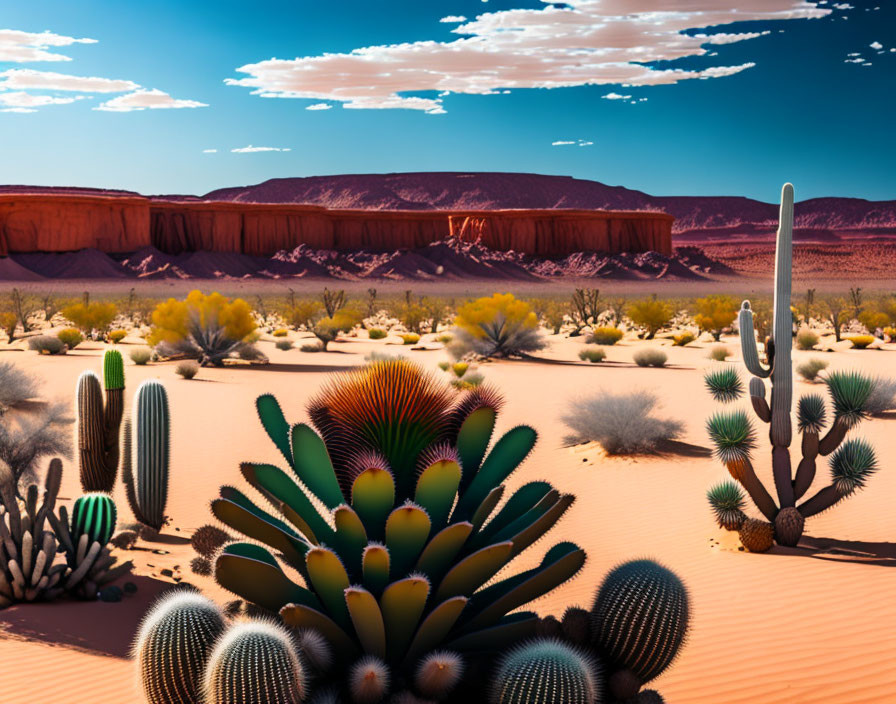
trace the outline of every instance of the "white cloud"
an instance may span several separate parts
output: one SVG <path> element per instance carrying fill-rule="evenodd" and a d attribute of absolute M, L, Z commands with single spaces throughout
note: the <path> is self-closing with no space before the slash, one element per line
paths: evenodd
<path fill-rule="evenodd" d="M 331 109 L 333 106 L 327 103 L 316 103 L 306 107 L 306 110 L 316 111 L 327 110 Z"/>
<path fill-rule="evenodd" d="M 552 142 L 552 146 L 564 146 L 573 145 L 577 142 L 573 141 L 562 140 L 560 141 L 556 141 Z"/>
<path fill-rule="evenodd" d="M 0 112 L 7 113 L 15 113 L 28 114 L 37 112 L 37 109 L 27 108 L 4 108 L 0 110 Z"/>
<path fill-rule="evenodd" d="M 519 9 L 487 12 L 451 30 L 460 37 L 450 42 L 423 41 L 358 48 L 348 53 L 331 53 L 288 60 L 274 58 L 236 68 L 243 77 L 225 79 L 228 85 L 247 87 L 259 96 L 271 98 L 301 98 L 341 102 L 349 108 L 406 108 L 435 114 L 444 112 L 442 93 L 489 95 L 508 89 L 611 85 L 645 86 L 676 83 L 683 80 L 729 76 L 752 67 L 753 63 L 695 69 L 653 67 L 653 63 L 691 57 L 709 58 L 705 45 L 729 44 L 762 36 L 765 32 L 693 34 L 737 22 L 787 20 L 824 17 L 832 12 L 806 0 L 569 0 L 562 8 L 549 4 L 542 9 Z"/>
<path fill-rule="evenodd" d="M 202 152 L 208 154 L 216 153 L 219 151 L 216 149 L 206 149 Z"/>
<path fill-rule="evenodd" d="M 128 112 L 149 109 L 174 109 L 207 107 L 206 104 L 193 100 L 175 99 L 168 94 L 158 89 L 142 89 L 114 98 L 103 103 L 93 110 L 116 112 Z"/>
<path fill-rule="evenodd" d="M 591 146 L 595 143 L 592 141 L 588 141 L 581 139 L 575 140 L 560 140 L 552 142 L 551 146 L 573 146 L 573 145 L 581 147 Z"/>
<path fill-rule="evenodd" d="M 879 50 L 883 48 L 883 46 L 880 42 L 876 41 L 875 41 L 870 44 L 869 43 L 869 47 L 875 50 Z"/>
<path fill-rule="evenodd" d="M 55 97 L 44 95 L 35 95 L 20 91 L 14 92 L 6 92 L 0 93 L 0 105 L 10 108 L 28 109 L 32 111 L 36 108 L 50 105 L 69 104 L 81 99 L 86 96 L 66 97 Z"/>
<path fill-rule="evenodd" d="M 601 97 L 604 99 L 613 100 L 624 100 L 629 99 L 633 96 L 629 95 L 623 95 L 615 92 L 611 92 Z"/>
<path fill-rule="evenodd" d="M 292 150 L 289 148 L 267 147 L 256 147 L 250 144 L 246 147 L 240 148 L 236 148 L 231 150 L 232 153 L 248 153 L 271 152 L 288 152 Z"/>
<path fill-rule="evenodd" d="M 97 42 L 93 39 L 69 37 L 48 32 L 36 33 L 7 29 L 0 29 L 0 62 L 11 62 L 16 63 L 50 61 L 71 61 L 70 57 L 50 51 L 50 48 L 70 46 L 74 44 L 92 44 Z"/>
<path fill-rule="evenodd" d="M 11 69 L 0 72 L 0 89 L 49 90 L 60 91 L 110 93 L 123 92 L 138 89 L 139 85 L 131 81 L 93 77 L 78 76 L 30 69 Z"/>
<path fill-rule="evenodd" d="M 579 148 L 580 147 L 591 146 L 595 143 L 592 141 L 583 141 L 581 139 L 578 143 Z"/>
<path fill-rule="evenodd" d="M 451 15 L 443 17 L 439 20 L 442 23 L 459 23 L 464 22 L 468 19 L 464 16 L 460 15 Z"/>
<path fill-rule="evenodd" d="M 835 3 L 831 6 L 838 10 L 844 11 L 847 10 L 855 9 L 854 6 L 847 3 Z"/>

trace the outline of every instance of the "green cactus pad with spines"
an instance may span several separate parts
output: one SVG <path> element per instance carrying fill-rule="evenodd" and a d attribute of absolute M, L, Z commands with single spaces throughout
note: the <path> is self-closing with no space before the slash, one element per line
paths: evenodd
<path fill-rule="evenodd" d="M 344 630 L 325 614 L 318 610 L 301 604 L 286 604 L 279 612 L 281 618 L 285 624 L 296 629 L 310 629 L 318 632 L 327 639 L 335 652 L 345 659 L 357 654 L 358 650 L 356 643 Z"/>
<path fill-rule="evenodd" d="M 388 470 L 376 468 L 371 468 L 365 470 L 356 477 L 352 485 L 351 496 L 352 507 L 358 514 L 364 523 L 370 538 L 381 539 L 384 535 L 386 519 L 394 507 L 396 492 L 394 479 Z"/>
<path fill-rule="evenodd" d="M 305 424 L 292 425 L 289 438 L 292 456 L 292 464 L 299 479 L 331 510 L 345 501 L 334 471 L 333 466 L 324 442 L 316 432 Z"/>
<path fill-rule="evenodd" d="M 351 587 L 345 590 L 345 602 L 348 609 L 355 632 L 364 651 L 382 658 L 386 656 L 386 631 L 381 610 L 374 595 L 362 587 Z"/>
<path fill-rule="evenodd" d="M 493 676 L 490 700 L 492 704 L 598 704 L 603 701 L 599 687 L 599 676 L 601 669 L 597 663 L 583 651 L 554 639 L 538 639 L 515 647 L 501 659 Z"/>
<path fill-rule="evenodd" d="M 530 453 L 537 440 L 537 433 L 529 426 L 517 426 L 509 431 L 497 441 L 483 462 L 481 467 L 460 499 L 453 515 L 453 520 L 468 520 L 488 494 L 508 477 Z"/>
<path fill-rule="evenodd" d="M 333 510 L 333 515 L 336 531 L 332 541 L 335 549 L 345 563 L 349 573 L 359 578 L 362 572 L 361 565 L 362 553 L 368 542 L 368 539 L 364 525 L 355 511 L 346 504 Z"/>
<path fill-rule="evenodd" d="M 430 518 L 434 530 L 441 530 L 447 523 L 461 479 L 461 469 L 458 463 L 449 459 L 440 459 L 427 466 L 421 473 L 417 481 L 414 501 L 426 511 Z"/>
<path fill-rule="evenodd" d="M 369 544 L 362 553 L 362 572 L 364 585 L 375 594 L 380 594 L 389 583 L 390 563 L 390 556 L 388 550 L 382 544 Z"/>
<path fill-rule="evenodd" d="M 480 504 L 469 521 L 477 531 L 482 528 L 486 521 L 491 515 L 503 497 L 505 490 L 505 485 L 501 484 L 493 489 Z"/>
<path fill-rule="evenodd" d="M 326 608 L 328 613 L 342 628 L 347 628 L 350 623 L 350 619 L 343 592 L 350 586 L 350 581 L 344 566 L 337 555 L 330 549 L 323 547 L 316 547 L 309 550 L 305 558 L 305 562 L 310 584 Z"/>
<path fill-rule="evenodd" d="M 98 542 L 101 546 L 105 546 L 113 536 L 117 518 L 117 511 L 114 501 L 109 495 L 97 492 L 83 495 L 76 500 L 72 509 L 71 520 L 71 534 L 76 542 L 83 533 L 88 535 L 89 543 Z"/>
<path fill-rule="evenodd" d="M 429 651 L 443 641 L 449 634 L 469 601 L 466 597 L 456 596 L 441 602 L 438 606 L 428 613 L 421 623 L 416 633 L 405 657 L 405 663 L 409 663 L 422 654 Z"/>
<path fill-rule="evenodd" d="M 600 655 L 614 671 L 630 670 L 643 685 L 661 674 L 674 660 L 687 634 L 690 608 L 688 593 L 683 583 L 673 572 L 651 560 L 636 560 L 621 564 L 608 574 L 598 590 L 592 610 L 596 646 Z"/>
<path fill-rule="evenodd" d="M 219 498 L 211 502 L 212 514 L 224 524 L 281 552 L 293 566 L 301 565 L 309 546 L 285 525 L 266 514 L 259 515 L 230 500 Z"/>
<path fill-rule="evenodd" d="M 103 362 L 104 386 L 106 390 L 114 390 L 125 388 L 124 364 L 122 355 L 119 351 L 110 349 L 105 351 Z"/>
<path fill-rule="evenodd" d="M 548 551 L 539 566 L 496 583 L 479 591 L 473 596 L 464 618 L 466 624 L 463 630 L 465 632 L 486 628 L 495 624 L 506 614 L 521 606 L 542 596 L 573 577 L 585 563 L 585 552 L 574 543 L 564 542 L 555 546 Z"/>
<path fill-rule="evenodd" d="M 473 526 L 468 521 L 450 525 L 432 537 L 423 550 L 414 569 L 425 574 L 435 583 L 440 580 L 461 550 L 473 530 Z"/>
<path fill-rule="evenodd" d="M 293 458 L 289 439 L 290 429 L 277 399 L 272 394 L 264 394 L 256 398 L 256 409 L 263 428 L 292 468 Z"/>
<path fill-rule="evenodd" d="M 203 673 L 214 643 L 225 630 L 226 624 L 220 609 L 211 601 L 194 591 L 181 589 L 171 593 L 159 600 L 147 613 L 139 629 L 133 651 L 140 673 L 141 688 L 147 704 L 199 704 L 203 702 Z"/>
<path fill-rule="evenodd" d="M 416 562 L 424 547 L 431 530 L 431 522 L 425 510 L 409 502 L 391 512 L 386 522 L 385 543 L 391 557 L 391 576 L 395 579 L 404 578 Z"/>
<path fill-rule="evenodd" d="M 134 450 L 136 471 L 134 488 L 136 500 L 143 518 L 150 527 L 160 530 L 164 524 L 168 490 L 170 454 L 170 418 L 167 394 L 163 385 L 155 380 L 146 380 L 139 386 L 134 399 L 135 415 L 134 432 L 136 439 Z"/>
<path fill-rule="evenodd" d="M 495 409 L 490 407 L 480 407 L 470 413 L 462 423 L 457 436 L 457 449 L 460 463 L 463 473 L 462 488 L 466 489 L 478 471 L 486 452 L 494 429 L 497 413 Z"/>
<path fill-rule="evenodd" d="M 276 613 L 284 606 L 291 603 L 307 605 L 318 610 L 322 608 L 319 600 L 313 593 L 291 581 L 284 573 L 273 556 L 262 547 L 249 543 L 232 543 L 221 549 L 214 562 L 214 575 L 218 584 L 240 597 Z"/>
<path fill-rule="evenodd" d="M 448 572 L 438 587 L 435 598 L 437 603 L 454 596 L 469 596 L 490 579 L 509 561 L 513 548 L 513 543 L 509 541 L 494 544 L 473 553 L 455 564 Z"/>
<path fill-rule="evenodd" d="M 205 704 L 300 704 L 308 694 L 307 674 L 287 630 L 271 621 L 249 621 L 234 625 L 219 639 L 210 655 L 205 675 Z"/>
<path fill-rule="evenodd" d="M 477 544 L 483 544 L 488 541 L 499 531 L 518 519 L 537 505 L 553 488 L 548 482 L 537 481 L 528 483 L 519 488 L 507 501 L 502 508 L 477 534 Z"/>
<path fill-rule="evenodd" d="M 386 587 L 380 600 L 380 605 L 389 637 L 387 652 L 390 660 L 398 660 L 405 654 L 422 616 L 430 591 L 430 584 L 425 577 L 419 575 L 408 577 L 395 582 Z"/>

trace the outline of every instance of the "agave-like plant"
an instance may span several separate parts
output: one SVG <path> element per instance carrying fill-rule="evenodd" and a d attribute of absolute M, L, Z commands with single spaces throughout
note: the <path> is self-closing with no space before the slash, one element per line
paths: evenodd
<path fill-rule="evenodd" d="M 759 480 L 752 464 L 755 435 L 752 425 L 743 411 L 714 415 L 707 424 L 717 455 L 774 529 L 775 539 L 782 545 L 795 546 L 802 535 L 806 519 L 826 510 L 864 486 L 877 465 L 873 450 L 862 440 L 845 440 L 847 433 L 867 416 L 867 404 L 874 387 L 873 380 L 858 372 L 832 372 L 824 378 L 833 411 L 833 419 L 829 422 L 825 399 L 816 393 L 803 396 L 797 403 L 797 429 L 801 436 L 801 458 L 794 473 L 790 453 L 793 432 L 791 419 L 793 375 L 791 356 L 792 345 L 791 280 L 793 206 L 793 187 L 788 183 L 783 188 L 777 244 L 773 335 L 765 343 L 766 364 L 759 360 L 750 301 L 743 301 L 739 322 L 744 363 L 751 374 L 749 393 L 756 416 L 769 427 L 776 500 Z M 725 401 L 741 396 L 741 389 L 721 372 L 711 372 L 705 382 L 715 398 Z M 805 499 L 816 478 L 818 456 L 830 456 L 831 483 Z M 718 517 L 720 505 L 713 497 L 719 498 L 717 490 L 711 490 L 709 499 Z M 771 380 L 771 400 L 767 403 L 765 377 Z"/>
<path fill-rule="evenodd" d="M 707 498 L 713 511 L 718 525 L 728 530 L 738 530 L 747 516 L 743 510 L 745 506 L 745 497 L 744 493 L 738 484 L 729 480 L 720 483 L 710 489 L 707 493 Z"/>
<path fill-rule="evenodd" d="M 743 394 L 743 386 L 739 375 L 736 369 L 731 366 L 725 366 L 712 369 L 707 372 L 704 377 L 704 381 L 707 388 L 710 393 L 715 400 L 725 403 L 735 400 Z"/>
<path fill-rule="evenodd" d="M 214 561 L 214 577 L 224 587 L 252 603 L 278 614 L 291 626 L 318 630 L 347 663 L 364 654 L 410 674 L 423 655 L 443 646 L 455 651 L 492 649 L 535 633 L 536 614 L 515 610 L 573 577 L 585 562 L 584 552 L 573 543 L 560 543 L 549 550 L 539 566 L 494 581 L 500 571 L 555 524 L 575 499 L 541 480 L 522 485 L 496 513 L 507 479 L 534 447 L 537 433 L 528 426 L 515 426 L 490 446 L 501 401 L 496 392 L 481 386 L 458 397 L 452 389 L 406 359 L 382 360 L 334 377 L 308 405 L 312 426 L 302 423 L 290 425 L 273 395 L 260 396 L 256 404 L 261 423 L 287 462 L 287 471 L 268 464 L 246 463 L 240 466 L 245 479 L 274 509 L 264 510 L 236 488 L 223 486 L 211 509 L 219 521 L 257 542 L 234 542 L 222 546 Z"/>

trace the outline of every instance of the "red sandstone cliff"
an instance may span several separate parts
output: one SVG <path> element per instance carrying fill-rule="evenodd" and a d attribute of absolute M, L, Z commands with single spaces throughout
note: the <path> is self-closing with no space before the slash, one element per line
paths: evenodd
<path fill-rule="evenodd" d="M 566 210 L 389 211 L 339 210 L 307 205 L 151 199 L 129 195 L 67 192 L 56 194 L 0 191 L 0 253 L 40 251 L 48 252 L 95 248 L 108 253 L 131 252 L 150 244 L 169 254 L 200 250 L 265 255 L 303 243 L 315 248 L 343 250 L 415 248 L 452 236 L 467 241 L 479 241 L 493 249 L 517 251 L 540 256 L 562 256 L 576 251 L 639 252 L 652 250 L 670 254 L 672 217 L 661 213 Z"/>

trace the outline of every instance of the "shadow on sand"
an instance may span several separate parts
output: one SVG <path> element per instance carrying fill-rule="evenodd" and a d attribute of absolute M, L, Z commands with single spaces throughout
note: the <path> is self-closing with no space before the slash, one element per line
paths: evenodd
<path fill-rule="evenodd" d="M 67 647 L 96 654 L 127 659 L 140 622 L 149 606 L 162 592 L 175 586 L 171 583 L 144 576 L 129 576 L 121 579 L 118 583 L 133 582 L 138 588 L 137 592 L 116 603 L 108 603 L 100 601 L 84 602 L 66 599 L 43 603 L 19 604 L 0 611 L 0 638 L 20 639 Z"/>
<path fill-rule="evenodd" d="M 891 567 L 896 567 L 896 543 L 884 542 L 871 542 L 840 540 L 820 537 L 804 536 L 797 547 L 791 548 L 776 546 L 769 554 L 776 554 L 809 557 L 822 560 Z"/>

